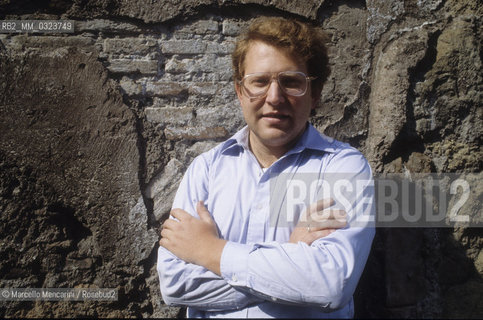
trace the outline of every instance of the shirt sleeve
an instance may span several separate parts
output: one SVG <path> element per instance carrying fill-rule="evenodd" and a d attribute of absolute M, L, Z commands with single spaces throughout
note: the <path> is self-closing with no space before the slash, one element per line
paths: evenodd
<path fill-rule="evenodd" d="M 158 251 L 157 266 L 161 292 L 164 302 L 169 305 L 188 306 L 207 311 L 214 311 L 239 309 L 262 300 L 246 292 L 241 288 L 232 286 L 219 276 L 203 267 L 185 262 L 163 247 L 159 247 Z M 198 200 L 207 200 L 208 167 L 206 159 L 199 155 L 192 163 L 185 174 L 179 187 L 172 208 L 180 208 L 197 217 L 195 206 Z"/>
<path fill-rule="evenodd" d="M 327 171 L 338 173 L 345 179 L 358 186 L 346 201 L 345 209 L 348 215 L 348 226 L 313 242 L 310 246 L 302 242 L 296 244 L 271 242 L 267 243 L 243 244 L 230 242 L 226 244 L 222 254 L 220 267 L 223 278 L 233 286 L 246 289 L 264 299 L 279 303 L 316 306 L 329 311 L 340 309 L 350 302 L 368 257 L 375 232 L 374 225 L 375 206 L 372 173 L 368 163 L 359 152 L 353 151 L 328 165 Z"/>

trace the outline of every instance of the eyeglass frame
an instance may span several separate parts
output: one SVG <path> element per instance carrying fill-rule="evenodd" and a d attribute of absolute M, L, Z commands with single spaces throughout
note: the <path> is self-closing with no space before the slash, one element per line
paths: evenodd
<path fill-rule="evenodd" d="M 274 74 L 276 74 L 276 79 L 279 86 L 282 91 L 289 96 L 300 97 L 306 94 L 308 88 L 310 83 L 319 77 L 315 77 L 307 76 L 304 72 L 298 71 L 282 71 L 280 72 L 259 72 L 251 73 L 246 75 L 241 79 L 236 82 L 241 86 L 242 90 L 247 97 L 253 99 L 262 98 L 266 96 L 270 87 L 271 83 L 275 80 Z M 280 74 L 287 72 L 296 73 L 304 76 L 306 80 L 306 85 L 305 89 L 302 93 L 298 95 L 294 95 L 287 92 L 280 82 Z M 270 81 L 270 83 L 267 87 L 264 93 L 259 95 L 253 96 L 248 95 L 249 90 L 248 90 L 243 83 L 247 77 L 253 76 L 257 74 L 272 74 Z"/>

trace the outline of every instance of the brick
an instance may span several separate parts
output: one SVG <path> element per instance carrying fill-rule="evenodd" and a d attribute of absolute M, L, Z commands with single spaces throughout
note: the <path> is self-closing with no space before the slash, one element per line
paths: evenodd
<path fill-rule="evenodd" d="M 200 40 L 172 40 L 166 41 L 161 43 L 161 49 L 163 53 L 168 54 L 201 54 L 206 52 L 207 45 L 204 41 Z"/>
<path fill-rule="evenodd" d="M 231 69 L 231 56 L 220 56 L 213 54 L 205 54 L 201 58 L 191 59 L 185 58 L 181 59 L 178 55 L 174 56 L 166 62 L 165 69 L 167 73 L 175 74 L 194 73 L 204 72 L 205 73 L 215 73 L 216 75 L 214 79 L 219 80 L 230 81 L 232 72 Z"/>
<path fill-rule="evenodd" d="M 186 85 L 178 82 L 147 82 L 146 85 L 146 94 L 154 96 L 175 96 L 180 95 L 184 91 L 188 90 Z"/>
<path fill-rule="evenodd" d="M 191 84 L 190 85 L 188 89 L 189 94 L 197 95 L 210 96 L 215 95 L 218 91 L 220 89 L 220 85 L 214 84 L 210 82 L 195 82 Z"/>
<path fill-rule="evenodd" d="M 61 47 L 73 47 L 80 48 L 80 50 L 89 50 L 94 46 L 95 42 L 92 38 L 81 36 L 73 36 L 65 37 L 53 36 L 45 37 L 35 36 L 31 36 L 24 34 L 16 36 L 11 37 L 11 46 L 16 50 L 22 51 L 22 48 L 48 48 L 57 49 Z"/>
<path fill-rule="evenodd" d="M 178 27 L 178 28 L 174 33 L 175 37 L 178 34 L 198 34 L 202 35 L 207 34 L 217 34 L 219 30 L 219 24 L 217 21 L 209 20 L 201 20 L 190 24 Z"/>
<path fill-rule="evenodd" d="M 158 45 L 156 40 L 151 38 L 123 38 L 121 39 L 117 38 L 112 39 L 105 39 L 103 46 L 103 51 L 108 54 L 141 55 L 143 56 L 155 51 Z"/>
<path fill-rule="evenodd" d="M 150 122 L 156 123 L 164 125 L 184 125 L 193 119 L 193 108 L 189 107 L 164 107 L 160 108 L 152 107 L 145 108 L 146 119 Z"/>
<path fill-rule="evenodd" d="M 222 33 L 223 35 L 232 36 L 237 36 L 248 26 L 248 22 L 241 22 L 230 20 L 224 20 L 222 24 Z"/>
<path fill-rule="evenodd" d="M 187 126 L 186 126 L 182 127 L 169 127 L 164 130 L 165 135 L 168 140 L 201 140 L 221 138 L 226 137 L 228 134 L 227 130 L 223 127 L 218 126 L 216 127 Z"/>
<path fill-rule="evenodd" d="M 196 66 L 195 61 L 191 59 L 179 59 L 178 55 L 173 57 L 166 62 L 165 69 L 166 72 L 176 74 L 183 73 L 187 73 L 191 71 L 195 71 L 197 69 Z"/>
<path fill-rule="evenodd" d="M 115 22 L 110 20 L 98 19 L 94 19 L 92 20 L 88 20 L 84 21 L 80 20 L 75 22 L 75 32 L 81 32 L 92 31 L 96 33 L 101 32 L 124 32 L 126 31 L 140 33 L 143 31 L 139 27 L 134 24 L 129 23 L 125 22 Z"/>
<path fill-rule="evenodd" d="M 109 64 L 107 68 L 114 73 L 134 73 L 138 72 L 142 74 L 149 75 L 156 75 L 158 72 L 158 60 L 149 60 L 127 59 L 108 59 Z"/>
<path fill-rule="evenodd" d="M 203 121 L 203 124 L 208 127 L 214 127 L 223 124 L 223 126 L 227 128 L 231 126 L 231 122 L 238 120 L 242 120 L 241 117 L 241 111 L 236 103 L 231 104 L 223 106 L 223 105 L 216 107 L 201 107 L 197 108 L 197 118 L 199 121 Z"/>
<path fill-rule="evenodd" d="M 225 41 L 221 43 L 220 43 L 212 41 L 211 42 L 207 42 L 206 53 L 228 54 L 232 53 L 235 47 L 235 42 L 233 41 Z"/>

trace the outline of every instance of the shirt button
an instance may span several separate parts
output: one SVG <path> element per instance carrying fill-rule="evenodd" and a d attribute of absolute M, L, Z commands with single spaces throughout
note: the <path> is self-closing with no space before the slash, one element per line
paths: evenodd
<path fill-rule="evenodd" d="M 263 206 L 262 204 L 258 204 L 256 207 L 256 209 L 260 210 L 261 208 L 262 210 Z"/>
<path fill-rule="evenodd" d="M 232 281 L 237 282 L 237 279 L 236 275 L 233 275 L 232 277 Z"/>

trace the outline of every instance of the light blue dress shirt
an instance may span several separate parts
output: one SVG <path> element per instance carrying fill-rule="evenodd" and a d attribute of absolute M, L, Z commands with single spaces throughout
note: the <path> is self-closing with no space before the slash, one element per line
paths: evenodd
<path fill-rule="evenodd" d="M 182 179 L 173 204 L 173 208 L 180 208 L 197 217 L 196 203 L 202 199 L 216 222 L 221 237 L 228 241 L 223 250 L 220 265 L 222 277 L 202 267 L 184 262 L 162 247 L 158 251 L 157 267 L 163 300 L 169 305 L 188 306 L 187 317 L 225 317 L 258 318 L 265 317 L 288 318 L 353 318 L 353 294 L 367 259 L 375 231 L 373 225 L 374 211 L 372 173 L 367 162 L 360 152 L 348 145 L 322 135 L 308 123 L 307 128 L 295 147 L 266 169 L 262 169 L 247 145 L 249 129 L 245 127 L 228 140 L 195 158 Z M 273 187 L 277 177 L 303 174 L 322 179 L 331 173 L 342 174 L 345 179 L 361 181 L 362 189 L 340 205 L 347 211 L 348 226 L 313 242 L 310 246 L 302 242 L 296 244 L 288 242 L 291 233 L 297 223 L 296 219 L 280 218 L 283 214 L 277 211 L 273 198 L 283 198 L 273 194 L 277 189 Z M 320 189 L 317 193 L 320 199 Z"/>

